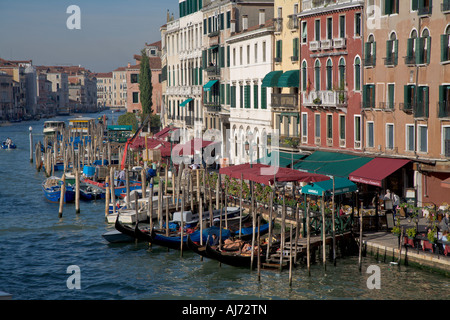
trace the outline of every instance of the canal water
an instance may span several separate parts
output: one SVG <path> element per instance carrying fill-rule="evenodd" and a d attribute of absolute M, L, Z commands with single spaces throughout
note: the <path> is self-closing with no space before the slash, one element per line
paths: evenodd
<path fill-rule="evenodd" d="M 268 300 L 320 300 L 337 299 L 374 300 L 447 299 L 450 295 L 450 279 L 444 275 L 411 267 L 393 265 L 377 261 L 371 257 L 364 258 L 361 273 L 358 267 L 358 257 L 339 258 L 335 267 L 330 263 L 325 270 L 321 263 L 313 264 L 310 277 L 304 267 L 294 268 L 292 288 L 289 286 L 287 269 L 282 272 L 262 270 L 261 278 L 258 282 L 257 272 L 225 265 L 219 266 L 217 262 L 206 259 L 202 260 L 192 252 L 185 252 L 181 258 L 179 252 L 155 246 L 149 250 L 148 244 L 109 244 L 100 236 L 113 228 L 104 221 L 104 201 L 81 202 L 81 213 L 77 215 L 73 204 L 66 204 L 62 218 L 58 218 L 59 205 L 46 202 L 41 187 L 45 177 L 43 172 L 36 172 L 35 167 L 29 160 L 29 126 L 33 129 L 34 143 L 43 139 L 42 132 L 44 120 L 19 123 L 0 127 L 0 141 L 10 137 L 19 147 L 15 150 L 0 150 L 0 291 L 6 291 L 18 300 L 143 300 L 147 299 L 182 300 Z M 373 265 L 380 267 L 380 289 L 369 289 L 367 283 L 371 274 L 366 271 Z M 78 266 L 80 273 L 80 289 L 69 289 L 67 284 L 72 272 L 67 270 L 71 266 Z M 117 119 L 117 113 L 106 112 L 110 120 Z M 68 119 L 62 117 L 53 119 Z"/>

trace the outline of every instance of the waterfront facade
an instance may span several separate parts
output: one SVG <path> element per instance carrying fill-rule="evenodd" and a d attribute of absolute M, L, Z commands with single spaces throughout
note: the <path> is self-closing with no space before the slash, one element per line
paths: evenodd
<path fill-rule="evenodd" d="M 417 201 L 420 206 L 431 203 L 439 204 L 449 200 L 449 194 L 440 184 L 450 176 L 450 59 L 449 50 L 450 18 L 450 8 L 446 0 L 441 6 L 432 6 L 430 1 L 377 1 L 368 1 L 374 7 L 368 7 L 364 33 L 364 82 L 363 87 L 364 151 L 380 156 L 399 157 L 411 160 L 413 164 L 411 174 L 404 174 L 404 188 L 394 183 L 383 187 L 399 192 L 411 187 L 416 190 Z"/>
<path fill-rule="evenodd" d="M 113 106 L 121 108 L 127 108 L 127 88 L 126 71 L 126 67 L 119 67 L 112 71 L 113 77 Z"/>
<path fill-rule="evenodd" d="M 100 107 L 111 107 L 112 105 L 112 94 L 113 94 L 112 90 L 113 86 L 112 81 L 112 72 L 107 72 L 109 73 L 99 73 L 95 74 L 97 81 L 97 105 Z"/>
<path fill-rule="evenodd" d="M 363 152 L 362 133 L 361 100 L 362 88 L 362 32 L 363 2 L 343 0 L 331 3 L 327 1 L 302 1 L 302 12 L 298 15 L 300 19 L 301 39 L 300 91 L 301 95 L 301 130 L 298 134 L 301 139 L 301 148 L 305 150 L 327 150 L 341 152 Z"/>

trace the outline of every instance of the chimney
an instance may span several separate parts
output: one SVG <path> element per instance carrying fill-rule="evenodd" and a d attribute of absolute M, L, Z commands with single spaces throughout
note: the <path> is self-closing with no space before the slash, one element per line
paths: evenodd
<path fill-rule="evenodd" d="M 242 18 L 242 26 L 244 31 L 248 29 L 248 15 L 243 15 Z"/>
<path fill-rule="evenodd" d="M 265 9 L 260 9 L 259 12 L 259 24 L 260 26 L 265 25 Z"/>
<path fill-rule="evenodd" d="M 132 67 L 131 66 L 130 62 L 129 64 L 128 62 L 128 68 Z"/>

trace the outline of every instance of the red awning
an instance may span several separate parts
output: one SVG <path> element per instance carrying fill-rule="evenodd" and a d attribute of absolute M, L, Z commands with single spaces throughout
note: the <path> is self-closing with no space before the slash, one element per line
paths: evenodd
<path fill-rule="evenodd" d="M 354 182 L 372 185 L 380 187 L 382 186 L 382 180 L 383 180 L 390 175 L 411 161 L 406 159 L 382 158 L 375 158 L 363 166 L 353 172 L 349 176 L 349 180 Z"/>
<path fill-rule="evenodd" d="M 171 133 L 177 131 L 175 130 L 179 130 L 177 128 L 167 127 L 165 128 L 159 132 L 153 135 L 155 136 L 152 137 L 159 139 L 164 139 L 170 135 Z"/>
<path fill-rule="evenodd" d="M 179 144 L 173 147 L 172 154 L 172 156 L 194 155 L 196 151 L 201 152 L 202 149 L 211 145 L 218 142 L 212 141 L 206 141 L 199 138 L 196 138 L 184 144 Z"/>
<path fill-rule="evenodd" d="M 138 150 L 145 149 L 146 147 L 145 137 L 139 136 L 137 136 L 134 141 L 130 144 L 130 148 L 134 150 Z M 153 149 L 165 142 L 164 140 L 161 140 L 153 138 L 147 138 L 147 148 L 149 149 Z"/>
<path fill-rule="evenodd" d="M 220 174 L 224 174 L 233 178 L 238 179 L 242 176 L 244 180 L 248 180 L 267 185 L 273 184 L 274 180 L 278 182 L 308 182 L 306 183 L 330 180 L 330 178 L 324 175 L 304 172 L 288 168 L 275 167 L 263 164 L 253 164 L 251 169 L 250 164 L 246 163 L 246 164 L 239 165 L 222 168 L 219 171 Z"/>
<path fill-rule="evenodd" d="M 441 183 L 441 187 L 445 188 L 449 188 L 450 190 L 450 178 L 446 178 L 448 179 L 442 181 Z"/>

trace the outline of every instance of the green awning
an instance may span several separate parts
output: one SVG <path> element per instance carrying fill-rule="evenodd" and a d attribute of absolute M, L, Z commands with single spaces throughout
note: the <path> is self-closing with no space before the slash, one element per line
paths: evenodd
<path fill-rule="evenodd" d="M 182 107 L 184 107 L 190 102 L 194 100 L 191 98 L 186 99 L 188 100 L 183 101 L 180 105 Z"/>
<path fill-rule="evenodd" d="M 317 182 L 302 187 L 301 192 L 305 194 L 315 195 L 319 196 L 326 195 L 328 196 L 333 194 L 333 179 Z M 357 185 L 351 181 L 345 178 L 334 178 L 334 195 L 345 194 L 343 193 L 353 192 L 357 190 Z"/>
<path fill-rule="evenodd" d="M 285 168 L 292 167 L 292 163 L 294 166 L 297 161 L 307 157 L 307 155 L 303 154 L 293 153 L 278 151 L 274 151 L 269 153 L 265 156 L 257 160 L 257 163 L 260 163 L 270 165 L 275 165 L 275 161 L 277 164 L 276 166 Z"/>
<path fill-rule="evenodd" d="M 299 71 L 300 70 L 291 70 L 283 73 L 280 77 L 278 81 L 278 87 L 299 87 L 300 82 Z"/>
<path fill-rule="evenodd" d="M 360 157 L 362 156 L 331 152 L 317 151 L 294 165 L 294 169 L 309 172 L 344 178 L 348 178 L 351 173 L 374 159 L 371 157 Z"/>
<path fill-rule="evenodd" d="M 281 76 L 283 73 L 283 71 L 272 71 L 267 74 L 262 81 L 262 87 L 277 87 L 278 85 L 278 81 Z"/>
<path fill-rule="evenodd" d="M 204 88 L 204 91 L 210 91 L 211 87 L 217 82 L 219 81 L 217 80 L 210 80 L 209 82 L 205 84 L 203 88 Z"/>

